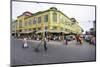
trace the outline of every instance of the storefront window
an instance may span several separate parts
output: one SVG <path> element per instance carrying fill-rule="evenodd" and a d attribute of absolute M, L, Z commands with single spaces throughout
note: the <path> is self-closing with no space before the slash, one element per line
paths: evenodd
<path fill-rule="evenodd" d="M 36 28 L 33 28 L 33 30 L 36 30 Z"/>
<path fill-rule="evenodd" d="M 41 30 L 41 28 L 38 28 L 38 30 Z"/>
<path fill-rule="evenodd" d="M 47 30 L 47 26 L 45 26 L 45 30 Z"/>
<path fill-rule="evenodd" d="M 31 29 L 28 30 L 31 31 Z"/>
<path fill-rule="evenodd" d="M 66 28 L 65 31 L 68 31 Z"/>

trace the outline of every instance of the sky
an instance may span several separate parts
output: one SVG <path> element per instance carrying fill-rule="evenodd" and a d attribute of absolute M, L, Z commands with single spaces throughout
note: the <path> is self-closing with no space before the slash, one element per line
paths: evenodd
<path fill-rule="evenodd" d="M 17 16 L 21 15 L 23 12 L 28 11 L 32 13 L 37 13 L 35 12 L 46 10 L 50 8 L 51 7 L 55 7 L 62 12 L 67 16 L 70 18 L 74 17 L 79 23 L 79 24 L 83 29 L 85 31 L 89 31 L 90 28 L 93 28 L 93 22 L 95 19 L 95 7 L 91 6 L 81 6 L 77 5 L 79 6 L 73 5 L 69 5 L 55 4 L 40 3 L 36 3 L 24 2 L 17 2 L 13 1 L 12 4 L 12 19 L 15 19 L 13 20 L 17 19 Z"/>

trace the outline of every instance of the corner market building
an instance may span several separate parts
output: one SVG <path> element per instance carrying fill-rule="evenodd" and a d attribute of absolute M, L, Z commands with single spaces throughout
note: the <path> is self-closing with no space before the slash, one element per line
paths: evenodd
<path fill-rule="evenodd" d="M 37 37 L 42 38 L 43 36 L 44 31 L 46 35 L 47 36 L 53 37 L 56 36 L 58 37 L 70 34 L 74 33 L 72 34 L 82 34 L 83 30 L 80 26 L 78 22 L 73 18 L 70 18 L 67 16 L 62 12 L 56 8 L 55 7 L 51 7 L 50 9 L 44 11 L 40 11 L 35 13 L 31 13 L 27 11 L 22 14 L 23 15 L 18 16 L 16 20 L 12 23 L 12 31 L 15 36 L 16 33 L 18 37 L 19 34 L 20 37 L 25 36 L 31 37 L 32 38 Z"/>

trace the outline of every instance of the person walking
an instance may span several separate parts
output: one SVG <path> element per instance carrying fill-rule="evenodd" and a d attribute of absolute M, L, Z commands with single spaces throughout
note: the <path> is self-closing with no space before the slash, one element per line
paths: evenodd
<path fill-rule="evenodd" d="M 66 41 L 66 45 L 68 45 L 68 41 L 66 36 L 65 41 Z"/>
<path fill-rule="evenodd" d="M 47 51 L 47 47 L 46 36 L 44 39 L 44 50 Z"/>
<path fill-rule="evenodd" d="M 96 43 L 95 36 L 92 36 L 91 40 L 91 44 L 96 45 Z"/>
<path fill-rule="evenodd" d="M 50 36 L 48 34 L 47 38 L 49 43 Z"/>
<path fill-rule="evenodd" d="M 75 38 L 78 44 L 79 41 L 79 35 L 77 35 L 79 34 L 75 35 Z"/>
<path fill-rule="evenodd" d="M 79 35 L 79 40 L 80 44 L 83 44 L 82 36 L 81 38 Z"/>
<path fill-rule="evenodd" d="M 67 36 L 64 36 L 64 44 L 67 45 L 68 45 L 68 43 Z"/>
<path fill-rule="evenodd" d="M 82 38 L 78 33 L 75 37 L 77 42 L 77 44 L 83 44 L 83 42 Z"/>
<path fill-rule="evenodd" d="M 25 36 L 24 41 L 23 48 L 27 48 L 28 46 L 27 42 L 27 38 Z"/>

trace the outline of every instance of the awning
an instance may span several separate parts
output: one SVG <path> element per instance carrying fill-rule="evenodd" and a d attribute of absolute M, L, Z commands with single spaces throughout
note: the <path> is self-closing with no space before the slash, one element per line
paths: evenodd
<path fill-rule="evenodd" d="M 24 33 L 22 34 L 27 33 L 31 33 L 35 31 L 26 31 L 24 32 L 18 32 L 20 33 Z"/>
<path fill-rule="evenodd" d="M 57 30 L 44 30 L 46 31 L 42 30 L 38 30 L 40 31 L 28 31 L 18 32 L 21 34 L 26 34 L 36 32 L 36 34 L 39 33 L 47 32 L 54 33 L 62 33 L 60 32 L 67 34 L 69 34 L 69 32 Z"/>
<path fill-rule="evenodd" d="M 62 33 L 68 34 L 69 32 L 64 31 L 52 30 L 44 30 L 46 31 L 41 30 L 36 32 L 36 33 L 40 33 L 47 32 L 55 33 L 59 33 L 64 32 Z"/>

